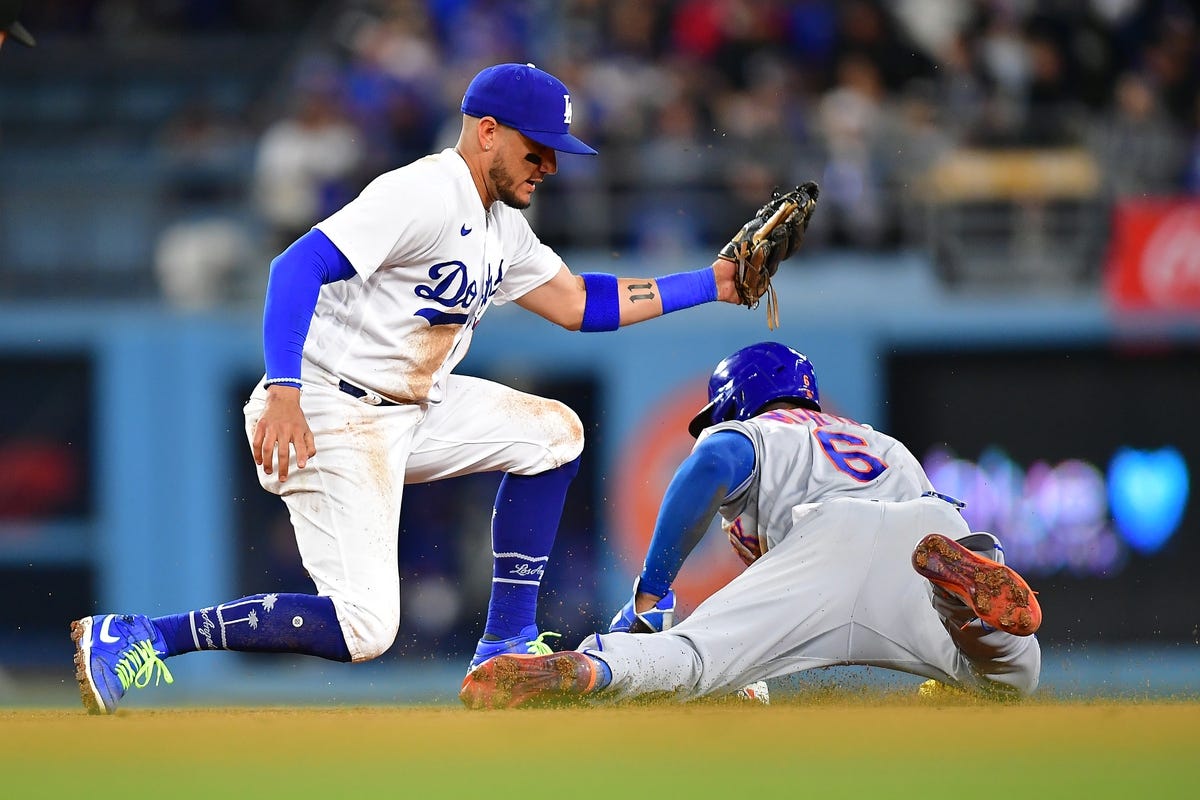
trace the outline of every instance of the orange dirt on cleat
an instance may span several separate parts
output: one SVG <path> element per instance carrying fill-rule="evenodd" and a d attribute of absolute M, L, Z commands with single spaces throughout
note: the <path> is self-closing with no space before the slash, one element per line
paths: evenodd
<path fill-rule="evenodd" d="M 915 570 L 934 584 L 959 598 L 968 605 L 984 624 L 1018 636 L 1029 636 L 1036 632 L 1042 622 L 1042 613 L 1034 592 L 1020 575 L 1010 568 L 983 557 L 941 534 L 929 534 L 919 542 L 913 552 L 912 563 Z"/>
<path fill-rule="evenodd" d="M 576 651 L 565 651 L 542 655 L 508 654 L 493 657 L 474 668 L 464 679 L 459 696 L 464 705 L 471 709 L 514 708 L 541 700 L 546 701 L 584 695 L 596 684 L 597 670 L 590 657 Z"/>

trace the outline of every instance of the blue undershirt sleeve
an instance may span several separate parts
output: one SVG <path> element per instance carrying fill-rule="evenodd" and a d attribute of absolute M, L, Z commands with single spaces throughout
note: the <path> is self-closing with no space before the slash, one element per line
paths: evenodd
<path fill-rule="evenodd" d="M 272 261 L 266 293 L 263 328 L 266 383 L 290 385 L 300 389 L 300 378 L 302 353 L 321 287 L 327 284 L 351 278 L 356 274 L 352 264 L 322 232 L 313 228 L 298 239 Z"/>
<path fill-rule="evenodd" d="M 638 586 L 639 590 L 663 597 L 681 568 L 687 556 L 701 540 L 718 509 L 730 492 L 737 488 L 752 474 L 755 464 L 754 446 L 748 437 L 734 430 L 715 432 L 699 444 L 677 470 L 668 487 L 658 515 Z"/>

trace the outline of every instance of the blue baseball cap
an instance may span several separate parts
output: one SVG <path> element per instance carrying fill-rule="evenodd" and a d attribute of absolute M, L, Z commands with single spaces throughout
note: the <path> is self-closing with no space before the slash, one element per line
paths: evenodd
<path fill-rule="evenodd" d="M 595 155 L 597 151 L 569 133 L 572 112 L 570 95 L 565 85 L 555 77 L 531 64 L 504 63 L 487 68 L 477 74 L 468 86 L 461 105 L 461 113 L 478 118 L 490 115 L 503 125 L 517 130 L 534 141 L 562 152 Z"/>

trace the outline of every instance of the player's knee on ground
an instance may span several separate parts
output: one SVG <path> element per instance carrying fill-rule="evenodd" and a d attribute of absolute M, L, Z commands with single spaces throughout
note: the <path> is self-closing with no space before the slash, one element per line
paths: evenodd
<path fill-rule="evenodd" d="M 339 610 L 339 617 L 348 649 L 354 662 L 368 661 L 385 653 L 393 644 L 398 633 L 400 620 L 400 611 L 399 602 L 385 606 L 370 607 L 333 598 Z"/>
<path fill-rule="evenodd" d="M 1041 669 L 1041 651 L 1040 644 L 1035 636 L 1019 637 L 1000 631 L 993 631 L 977 639 L 971 653 L 962 650 L 976 673 L 985 679 L 1022 695 L 1031 695 L 1039 685 Z"/>

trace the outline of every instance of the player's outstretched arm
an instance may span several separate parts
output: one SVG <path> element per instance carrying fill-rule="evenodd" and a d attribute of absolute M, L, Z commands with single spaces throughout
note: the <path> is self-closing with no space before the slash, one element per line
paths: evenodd
<path fill-rule="evenodd" d="M 601 273 L 574 274 L 564 265 L 554 278 L 515 301 L 521 306 L 568 330 L 606 331 L 648 320 L 676 310 L 716 301 L 738 304 L 740 300 L 734 282 L 735 264 L 719 258 L 709 267 L 691 272 L 676 273 L 658 278 L 630 278 Z"/>
<path fill-rule="evenodd" d="M 654 531 L 640 576 L 635 584 L 631 608 L 636 612 L 644 612 L 652 608 L 659 599 L 665 596 L 687 557 L 703 537 L 718 508 L 752 474 L 755 463 L 755 448 L 747 437 L 736 431 L 718 431 L 697 444 L 690 456 L 680 465 L 668 486 L 656 520 Z"/>
<path fill-rule="evenodd" d="M 809 181 L 786 193 L 776 192 L 727 243 L 710 266 L 696 271 L 676 273 L 656 278 L 624 278 L 605 273 L 585 273 L 575 277 L 564 264 L 554 278 L 519 298 L 516 303 L 569 330 L 607 331 L 708 302 L 721 301 L 756 308 L 764 295 L 768 298 L 768 326 L 774 330 L 779 324 L 778 300 L 772 282 L 781 262 L 799 250 L 819 194 L 819 186 Z"/>

